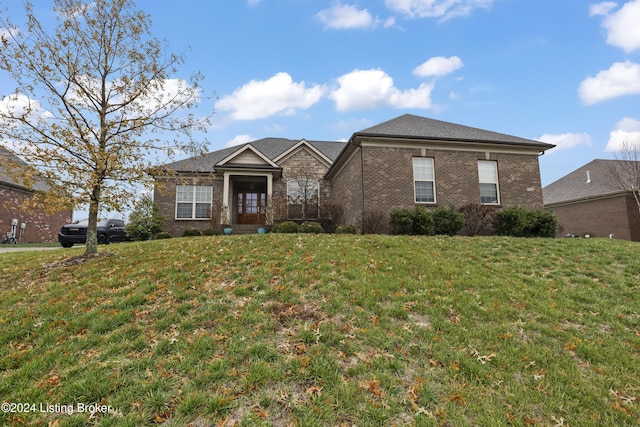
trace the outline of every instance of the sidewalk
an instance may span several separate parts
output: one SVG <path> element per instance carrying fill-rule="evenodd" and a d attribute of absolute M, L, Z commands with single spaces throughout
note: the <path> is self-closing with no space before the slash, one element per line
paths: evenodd
<path fill-rule="evenodd" d="M 0 244 L 0 254 L 5 253 L 21 252 L 28 251 L 32 251 L 53 250 L 62 249 L 61 246 L 50 247 L 52 246 L 44 247 L 36 247 L 38 246 L 26 247 L 16 246 L 8 244 Z"/>

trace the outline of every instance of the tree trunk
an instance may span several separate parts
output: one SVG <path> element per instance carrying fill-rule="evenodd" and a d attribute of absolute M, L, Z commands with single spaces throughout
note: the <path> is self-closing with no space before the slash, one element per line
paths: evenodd
<path fill-rule="evenodd" d="M 86 247 L 84 255 L 85 257 L 98 252 L 97 231 L 99 204 L 99 187 L 94 187 L 92 196 L 90 200 L 89 209 L 89 213 L 86 243 Z"/>

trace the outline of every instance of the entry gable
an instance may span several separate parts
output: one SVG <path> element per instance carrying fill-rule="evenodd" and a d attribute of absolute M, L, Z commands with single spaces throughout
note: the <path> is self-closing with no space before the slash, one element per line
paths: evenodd
<path fill-rule="evenodd" d="M 285 151 L 273 160 L 280 164 L 285 161 L 299 151 L 305 149 L 314 157 L 326 166 L 327 168 L 330 167 L 333 162 L 326 156 L 307 141 L 305 139 L 301 139 L 301 140 Z"/>
<path fill-rule="evenodd" d="M 246 144 L 216 164 L 217 167 L 236 165 L 245 166 L 268 166 L 278 168 L 278 165 L 272 161 L 265 155 L 250 144 Z"/>

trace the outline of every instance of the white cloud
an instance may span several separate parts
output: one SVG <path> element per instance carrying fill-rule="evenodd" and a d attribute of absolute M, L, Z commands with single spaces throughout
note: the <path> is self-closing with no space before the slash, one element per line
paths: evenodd
<path fill-rule="evenodd" d="M 627 54 L 640 49 L 640 0 L 632 0 L 623 5 L 617 12 L 611 14 L 607 14 L 602 26 L 607 30 L 607 43 L 622 48 Z M 606 11 L 606 5 L 601 11 Z"/>
<path fill-rule="evenodd" d="M 249 135 L 245 134 L 240 134 L 242 135 L 238 135 L 229 141 L 225 143 L 225 147 L 229 147 L 241 145 L 255 140 L 255 138 L 254 138 Z"/>
<path fill-rule="evenodd" d="M 340 87 L 328 95 L 336 104 L 336 110 L 343 111 L 362 109 L 371 109 L 378 105 L 383 104 L 396 108 L 421 108 L 426 109 L 432 107 L 431 98 L 431 92 L 433 88 L 433 83 L 423 84 L 416 89 L 401 91 L 395 87 L 393 79 L 381 69 L 371 69 L 367 70 L 355 70 L 336 79 Z"/>
<path fill-rule="evenodd" d="M 590 16 L 596 16 L 601 15 L 605 16 L 609 14 L 612 10 L 618 6 L 617 3 L 610 1 L 606 1 L 604 2 L 590 5 L 589 8 Z"/>
<path fill-rule="evenodd" d="M 601 71 L 594 77 L 588 78 L 581 82 L 578 90 L 580 97 L 585 105 L 592 105 L 602 101 L 625 95 L 636 94 L 640 94 L 640 64 L 633 63 L 629 61 L 615 63 L 607 70 Z"/>
<path fill-rule="evenodd" d="M 571 149 L 580 145 L 592 146 L 591 138 L 589 134 L 585 133 L 565 133 L 561 134 L 545 134 L 538 138 L 538 140 L 547 143 L 557 145 L 550 153 L 558 151 Z"/>
<path fill-rule="evenodd" d="M 323 85 L 314 85 L 308 88 L 304 82 L 295 83 L 288 73 L 281 72 L 264 81 L 253 80 L 236 90 L 230 95 L 224 97 L 217 102 L 215 108 L 219 111 L 231 111 L 232 118 L 238 120 L 249 120 L 269 117 L 278 114 L 292 115 L 301 109 L 307 109 L 318 102 L 325 95 L 326 89 Z"/>
<path fill-rule="evenodd" d="M 463 64 L 459 57 L 455 56 L 447 58 L 440 56 L 431 58 L 413 70 L 414 75 L 422 77 L 437 77 L 449 74 L 463 67 Z"/>
<path fill-rule="evenodd" d="M 376 21 L 367 9 L 358 10 L 355 6 L 347 5 L 337 5 L 328 9 L 322 10 L 316 15 L 326 28 L 335 29 L 369 28 L 375 25 Z"/>
<path fill-rule="evenodd" d="M 630 145 L 640 146 L 640 121 L 631 118 L 625 117 L 617 123 L 617 129 L 611 132 L 605 151 L 610 152 L 620 152 L 625 144 Z"/>
<path fill-rule="evenodd" d="M 388 8 L 412 18 L 441 18 L 441 20 L 446 20 L 458 16 L 469 15 L 475 8 L 489 8 L 492 4 L 494 0 L 385 0 L 385 3 Z"/>
<path fill-rule="evenodd" d="M 26 95 L 20 94 L 15 94 L 11 95 L 5 96 L 0 100 L 0 126 L 16 126 L 16 122 L 4 117 L 19 117 L 23 116 L 30 121 L 45 121 L 53 117 L 51 113 L 43 108 L 39 102 L 30 98 Z"/>

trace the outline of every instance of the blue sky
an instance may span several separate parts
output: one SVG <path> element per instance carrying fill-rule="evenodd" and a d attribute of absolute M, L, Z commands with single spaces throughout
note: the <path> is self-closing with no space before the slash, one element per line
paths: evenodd
<path fill-rule="evenodd" d="M 542 185 L 546 185 L 595 158 L 614 158 L 612 148 L 621 141 L 640 138 L 640 1 L 596 2 L 577 0 L 354 0 L 327 1 L 311 0 L 184 0 L 178 3 L 166 0 L 138 0 L 137 5 L 151 16 L 154 36 L 167 40 L 173 53 L 189 49 L 180 77 L 187 77 L 193 70 L 203 72 L 205 93 L 218 99 L 203 100 L 200 111 L 216 110 L 207 136 L 210 151 L 268 136 L 295 139 L 346 140 L 355 132 L 405 113 L 409 113 L 552 143 L 559 145 L 540 158 Z M 43 13 L 51 13 L 49 2 L 37 2 Z M 6 83 L 0 82 L 1 93 L 6 92 Z"/>

